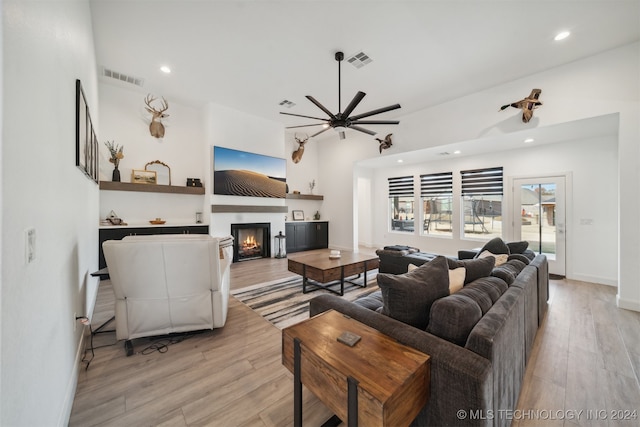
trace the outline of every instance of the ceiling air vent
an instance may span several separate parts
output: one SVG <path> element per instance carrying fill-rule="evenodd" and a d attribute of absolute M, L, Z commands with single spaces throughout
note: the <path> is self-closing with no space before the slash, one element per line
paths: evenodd
<path fill-rule="evenodd" d="M 290 101 L 285 99 L 279 103 L 279 105 L 287 108 L 291 108 L 296 105 L 294 102 Z"/>
<path fill-rule="evenodd" d="M 128 75 L 109 69 L 105 67 L 102 67 L 102 76 L 109 78 L 115 79 L 120 81 L 136 85 L 143 88 L 144 83 L 144 79 Z"/>
<path fill-rule="evenodd" d="M 347 62 L 351 64 L 356 68 L 360 68 L 372 62 L 372 60 L 368 55 L 363 52 L 360 52 L 352 56 L 347 59 Z"/>

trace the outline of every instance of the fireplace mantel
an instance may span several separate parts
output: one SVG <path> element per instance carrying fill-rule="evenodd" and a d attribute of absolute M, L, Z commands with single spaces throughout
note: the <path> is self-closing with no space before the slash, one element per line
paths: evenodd
<path fill-rule="evenodd" d="M 211 213 L 232 213 L 249 212 L 272 213 L 288 213 L 288 206 L 273 206 L 251 205 L 211 205 Z"/>

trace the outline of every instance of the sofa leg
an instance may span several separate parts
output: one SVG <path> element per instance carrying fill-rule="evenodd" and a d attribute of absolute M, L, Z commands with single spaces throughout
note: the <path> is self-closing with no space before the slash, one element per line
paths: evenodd
<path fill-rule="evenodd" d="M 124 346 L 127 358 L 128 357 L 134 354 L 133 348 L 133 345 L 131 340 L 127 340 L 124 342 Z"/>

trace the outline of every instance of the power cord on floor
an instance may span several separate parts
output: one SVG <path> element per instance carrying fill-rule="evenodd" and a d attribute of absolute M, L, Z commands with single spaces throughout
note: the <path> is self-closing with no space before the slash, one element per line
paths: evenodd
<path fill-rule="evenodd" d="M 171 345 L 177 344 L 195 335 L 205 332 L 204 329 L 200 331 L 196 331 L 179 333 L 155 338 L 149 338 L 154 341 L 141 351 L 139 353 L 143 355 L 147 355 L 157 351 L 157 352 L 162 353 L 166 353 Z"/>
<path fill-rule="evenodd" d="M 85 348 L 85 350 L 81 362 L 86 363 L 85 370 L 86 372 L 88 369 L 90 364 L 95 356 L 95 350 L 97 349 L 114 346 L 117 342 L 117 340 L 110 344 L 107 344 L 96 347 L 94 347 L 93 338 L 95 334 L 102 333 L 106 333 L 115 332 L 115 330 L 104 330 L 106 331 L 99 330 L 93 331 L 91 324 L 88 324 L 90 331 L 90 344 L 89 348 Z M 90 350 L 91 354 L 91 358 L 87 359 L 87 354 Z"/>

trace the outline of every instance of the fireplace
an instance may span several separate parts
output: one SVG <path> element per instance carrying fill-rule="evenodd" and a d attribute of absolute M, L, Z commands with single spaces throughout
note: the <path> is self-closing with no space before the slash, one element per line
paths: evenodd
<path fill-rule="evenodd" d="M 234 238 L 233 262 L 247 261 L 248 260 L 271 257 L 271 248 L 270 223 L 247 223 L 243 224 L 231 224 L 231 234 Z"/>

